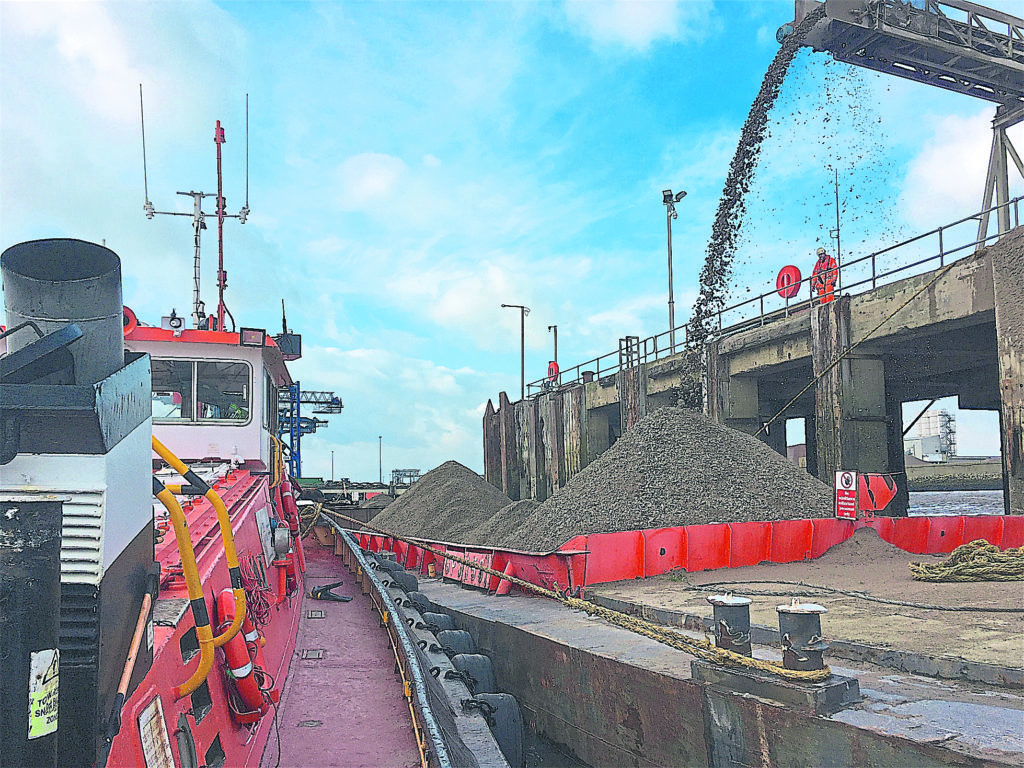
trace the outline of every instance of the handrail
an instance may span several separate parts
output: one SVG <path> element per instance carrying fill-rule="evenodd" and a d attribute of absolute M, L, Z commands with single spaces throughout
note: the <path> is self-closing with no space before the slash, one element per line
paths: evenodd
<path fill-rule="evenodd" d="M 188 487 L 168 485 L 167 490 L 172 493 L 193 492 L 206 498 L 216 511 L 225 553 L 235 604 L 235 617 L 226 630 L 214 638 L 214 647 L 221 647 L 233 638 L 240 630 L 246 614 L 246 601 L 229 514 L 224 503 L 219 494 L 178 458 L 154 436 L 152 440 L 153 450 L 189 483 Z"/>
<path fill-rule="evenodd" d="M 877 289 L 882 280 L 938 260 L 938 268 L 944 267 L 948 258 L 972 248 L 976 249 L 988 245 L 1005 233 L 990 234 L 952 247 L 947 244 L 950 230 L 1004 208 L 1013 213 L 1013 228 L 1021 225 L 1020 208 L 1024 195 L 1010 200 L 870 253 L 839 265 L 837 269 L 839 281 L 837 287 L 848 293 L 856 288 Z M 634 347 L 640 351 L 624 366 L 617 360 L 618 350 L 601 355 L 559 372 L 558 387 L 580 383 L 584 370 L 592 369 L 597 379 L 638 363 L 645 363 L 675 354 L 688 344 L 691 321 L 639 341 Z M 813 301 L 806 299 L 791 305 L 787 299 L 782 306 L 766 307 L 766 303 L 782 304 L 776 288 L 772 287 L 763 293 L 715 311 L 717 318 L 715 333 L 719 337 L 736 333 L 790 316 L 811 306 Z M 937 237 L 937 253 L 880 272 L 878 261 L 907 246 L 922 242 L 931 237 Z M 723 324 L 723 317 L 746 307 L 755 309 L 751 316 L 729 324 Z M 527 397 L 545 391 L 549 380 L 545 377 L 527 384 Z M 870 276 L 862 278 L 854 274 L 851 282 L 843 282 L 844 273 L 849 279 L 854 268 L 870 266 Z M 683 333 L 683 340 L 672 347 L 669 341 L 672 331 Z M 802 287 L 813 278 L 809 275 L 794 284 Z"/>
<path fill-rule="evenodd" d="M 174 530 L 179 552 L 200 651 L 199 665 L 187 681 L 174 689 L 175 698 L 180 699 L 190 694 L 203 684 L 212 668 L 214 656 L 214 641 L 208 612 L 185 516 L 173 493 L 153 476 L 153 493 L 167 510 Z"/>
<path fill-rule="evenodd" d="M 277 437 L 270 435 L 271 445 L 271 468 L 270 466 L 271 477 L 269 487 L 272 489 L 281 484 L 284 476 L 284 443 Z"/>

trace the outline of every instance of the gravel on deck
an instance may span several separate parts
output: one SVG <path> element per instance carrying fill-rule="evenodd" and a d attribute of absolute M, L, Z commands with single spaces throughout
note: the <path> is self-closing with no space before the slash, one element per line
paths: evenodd
<path fill-rule="evenodd" d="M 374 520 L 374 525 L 389 532 L 429 539 L 459 542 L 465 542 L 469 533 L 512 502 L 502 492 L 489 484 L 479 475 L 456 461 L 448 461 L 425 474 L 405 493 L 384 509 Z"/>
<path fill-rule="evenodd" d="M 833 490 L 751 435 L 720 425 L 694 412 L 666 406 L 647 415 L 547 501 L 532 509 L 529 504 L 512 505 L 471 533 L 468 542 L 540 551 L 553 550 L 576 535 L 721 522 L 764 521 L 831 516 L 833 508 Z"/>

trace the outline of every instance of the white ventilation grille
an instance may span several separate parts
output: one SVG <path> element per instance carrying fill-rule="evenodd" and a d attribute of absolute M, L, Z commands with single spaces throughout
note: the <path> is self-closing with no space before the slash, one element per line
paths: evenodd
<path fill-rule="evenodd" d="M 99 585 L 102 575 L 102 557 L 104 526 L 104 492 L 60 491 L 58 493 L 72 497 L 63 506 L 61 553 L 61 583 L 73 583 Z"/>

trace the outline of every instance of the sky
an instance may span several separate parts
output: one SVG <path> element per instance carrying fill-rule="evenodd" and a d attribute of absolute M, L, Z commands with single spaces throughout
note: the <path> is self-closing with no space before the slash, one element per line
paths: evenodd
<path fill-rule="evenodd" d="M 768 0 L 553 0 L 549 2 L 390 2 L 343 3 L 81 2 L 0 2 L 0 247 L 42 237 L 74 237 L 108 244 L 122 259 L 124 301 L 147 323 L 191 308 L 192 233 L 186 217 L 145 217 L 138 85 L 144 86 L 148 193 L 157 210 L 191 210 L 177 191 L 216 191 L 214 122 L 225 126 L 224 181 L 229 213 L 246 201 L 246 98 L 248 93 L 249 220 L 224 227 L 228 307 L 242 325 L 280 330 L 283 298 L 290 328 L 303 335 L 304 357 L 290 367 L 305 390 L 334 390 L 346 409 L 303 443 L 304 474 L 334 477 L 376 479 L 380 435 L 383 468 L 431 468 L 452 457 L 481 472 L 481 418 L 487 401 L 504 389 L 514 401 L 519 395 L 519 313 L 499 304 L 526 304 L 526 380 L 541 378 L 553 353 L 549 325 L 556 325 L 562 369 L 616 349 L 620 336 L 658 334 L 668 327 L 664 189 L 687 190 L 673 225 L 676 320 L 688 317 L 723 181 L 750 103 L 778 46 L 774 30 L 793 17 L 793 3 Z M 842 252 L 859 255 L 979 210 L 994 107 L 975 99 L 847 67 L 806 49 L 797 57 L 773 117 L 737 258 L 732 299 L 761 293 L 785 263 L 809 270 L 835 219 L 833 173 L 840 171 Z M 998 454 L 995 414 L 959 412 L 959 441 L 962 454 Z M 215 306 L 215 227 L 204 233 L 203 280 L 206 306 Z M 1019 14 L 1019 0 L 989 4 Z M 1010 136 L 1024 147 L 1021 125 Z"/>

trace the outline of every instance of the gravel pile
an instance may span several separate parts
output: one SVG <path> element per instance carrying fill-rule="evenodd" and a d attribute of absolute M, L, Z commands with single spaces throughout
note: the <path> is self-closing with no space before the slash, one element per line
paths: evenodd
<path fill-rule="evenodd" d="M 719 522 L 762 521 L 831 516 L 833 505 L 832 490 L 754 437 L 713 422 L 696 413 L 677 408 L 662 408 L 646 416 L 604 453 L 543 504 L 531 510 L 527 505 L 511 505 L 468 536 L 467 542 L 538 551 L 551 551 L 576 535 Z"/>
<path fill-rule="evenodd" d="M 467 540 L 467 535 L 512 502 L 503 493 L 489 484 L 479 475 L 456 461 L 448 461 L 424 475 L 405 493 L 388 506 L 374 520 L 374 525 L 390 532 L 423 538 L 459 542 Z"/>
<path fill-rule="evenodd" d="M 768 119 L 804 34 L 824 15 L 824 5 L 808 14 L 793 33 L 785 39 L 767 70 L 744 124 L 739 142 L 729 169 L 713 225 L 712 234 L 707 247 L 705 263 L 700 274 L 698 297 L 694 304 L 689 339 L 692 345 L 698 343 L 709 333 L 718 310 L 723 308 L 740 231 L 746 212 L 746 196 L 755 174 L 763 142 L 767 134 Z"/>
<path fill-rule="evenodd" d="M 365 509 L 383 509 L 395 501 L 395 497 L 388 494 L 380 493 L 359 503 L 358 507 Z"/>

